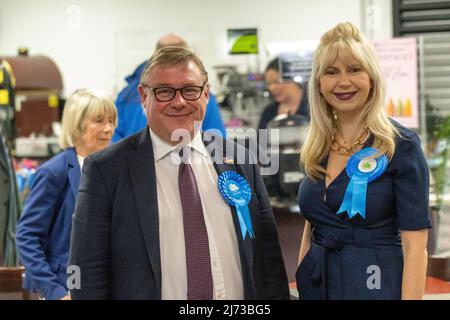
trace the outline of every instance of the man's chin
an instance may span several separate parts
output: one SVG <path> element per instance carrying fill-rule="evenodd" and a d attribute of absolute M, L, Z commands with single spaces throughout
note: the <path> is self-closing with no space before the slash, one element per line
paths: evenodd
<path fill-rule="evenodd" d="M 171 133 L 171 141 L 178 143 L 185 140 L 186 139 L 190 141 L 193 138 L 194 134 L 194 129 L 192 125 L 190 126 L 180 126 L 174 127 Z"/>

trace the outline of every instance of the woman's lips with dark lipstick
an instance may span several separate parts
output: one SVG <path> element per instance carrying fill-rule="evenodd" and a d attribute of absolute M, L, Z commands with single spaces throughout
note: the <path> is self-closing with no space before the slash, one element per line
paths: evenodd
<path fill-rule="evenodd" d="M 357 93 L 355 92 L 350 92 L 346 93 L 334 93 L 334 94 L 338 99 L 343 100 L 349 100 Z"/>

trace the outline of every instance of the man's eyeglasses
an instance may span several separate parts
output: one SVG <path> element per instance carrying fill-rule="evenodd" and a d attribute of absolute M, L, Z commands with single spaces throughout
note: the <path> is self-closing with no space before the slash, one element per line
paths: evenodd
<path fill-rule="evenodd" d="M 157 101 L 162 102 L 167 102 L 172 100 L 175 96 L 177 91 L 179 91 L 184 99 L 190 101 L 195 101 L 199 99 L 204 89 L 205 83 L 201 86 L 188 86 L 178 89 L 170 87 L 152 87 L 148 85 L 144 84 L 141 86 L 151 89 Z"/>

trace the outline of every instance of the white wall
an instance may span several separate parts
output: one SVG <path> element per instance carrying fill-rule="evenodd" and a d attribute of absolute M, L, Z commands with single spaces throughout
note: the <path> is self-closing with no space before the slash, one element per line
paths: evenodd
<path fill-rule="evenodd" d="M 318 1 L 300 0 L 165 0 L 92 1 L 88 0 L 0 0 L 0 55 L 15 55 L 19 46 L 28 46 L 31 54 L 45 54 L 57 63 L 63 75 L 66 95 L 80 87 L 90 87 L 115 95 L 124 83 L 122 79 L 150 54 L 158 37 L 169 32 L 174 32 L 184 37 L 198 52 L 208 67 L 210 73 L 214 73 L 211 66 L 219 64 L 237 64 L 242 71 L 249 65 L 262 70 L 269 58 L 266 50 L 268 41 L 317 41 L 323 32 L 342 21 L 351 21 L 360 27 L 369 37 L 387 38 L 392 36 L 391 0 L 322 0 Z M 226 52 L 226 28 L 258 27 L 262 51 L 259 56 L 229 56 Z M 374 20 L 373 7 L 378 11 L 378 20 Z"/>

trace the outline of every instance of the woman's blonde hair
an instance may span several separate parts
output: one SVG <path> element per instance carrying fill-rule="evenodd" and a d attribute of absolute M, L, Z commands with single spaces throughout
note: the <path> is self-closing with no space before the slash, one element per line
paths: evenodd
<path fill-rule="evenodd" d="M 62 132 L 59 141 L 61 148 L 65 149 L 71 147 L 75 147 L 77 138 L 81 136 L 85 129 L 85 120 L 89 118 L 95 118 L 99 116 L 112 115 L 114 118 L 114 126 L 117 127 L 117 111 L 114 102 L 112 98 L 100 92 L 88 89 L 78 89 L 68 98 L 65 104 L 62 119 Z"/>
<path fill-rule="evenodd" d="M 357 132 L 365 126 L 370 132 L 374 140 L 373 146 L 379 149 L 380 153 L 385 153 L 390 160 L 395 150 L 395 135 L 399 133 L 387 116 L 384 110 L 384 82 L 379 64 L 372 47 L 361 33 L 352 23 L 340 23 L 321 37 L 319 45 L 315 53 L 309 85 L 309 92 L 311 119 L 305 139 L 300 152 L 300 159 L 305 169 L 306 174 L 313 180 L 323 178 L 327 171 L 321 164 L 329 152 L 333 133 L 333 116 L 332 109 L 320 92 L 320 77 L 324 74 L 326 69 L 334 63 L 338 56 L 345 62 L 355 58 L 360 65 L 369 75 L 371 83 L 371 89 L 366 103 L 362 112 L 360 125 Z"/>

